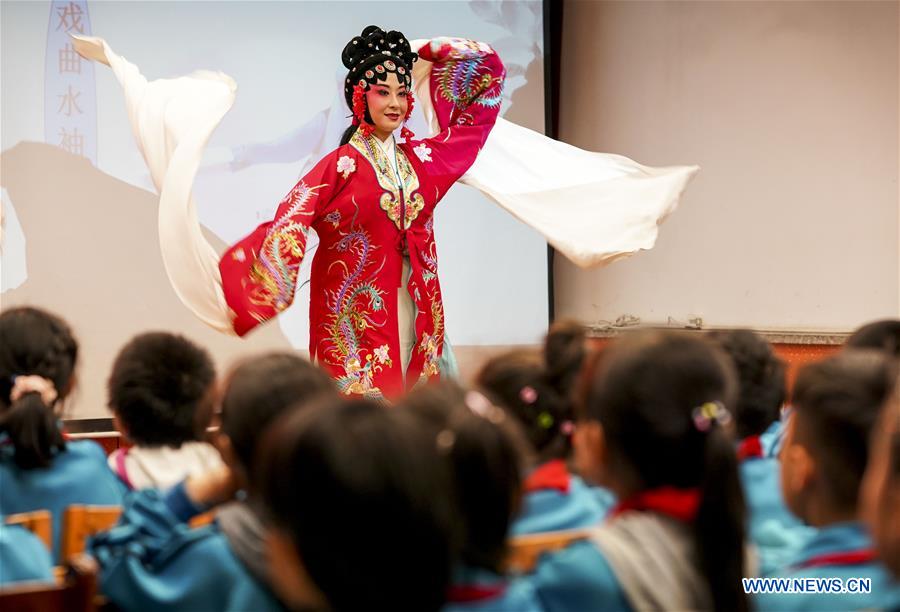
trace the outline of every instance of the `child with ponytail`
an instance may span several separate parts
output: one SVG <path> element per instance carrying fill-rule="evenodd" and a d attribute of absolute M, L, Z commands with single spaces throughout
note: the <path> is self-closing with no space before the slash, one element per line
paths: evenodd
<path fill-rule="evenodd" d="M 599 522 L 615 501 L 610 491 L 601 487 L 591 487 L 570 471 L 571 440 L 574 429 L 573 386 L 585 359 L 586 352 L 584 328 L 578 322 L 559 322 L 552 326 L 546 338 L 542 355 L 526 349 L 515 350 L 491 359 L 478 374 L 476 384 L 487 393 L 520 425 L 527 436 L 534 453 L 534 460 L 524 481 L 522 507 L 511 529 L 513 536 L 588 527 Z"/>
<path fill-rule="evenodd" d="M 583 412 L 577 425 L 574 441 L 576 460 L 583 474 L 609 487 L 620 500 L 605 521 L 590 531 L 590 537 L 542 560 L 531 579 L 546 610 L 593 610 L 708 609 L 742 611 L 749 609 L 741 580 L 745 573 L 744 550 L 744 506 L 733 445 L 725 430 L 734 396 L 734 374 L 726 357 L 701 338 L 673 332 L 639 331 L 612 345 L 588 373 Z"/>
<path fill-rule="evenodd" d="M 65 399 L 73 388 L 78 346 L 67 323 L 50 313 L 31 307 L 9 309 L 0 315 L 0 515 L 47 509 L 53 514 L 54 558 L 59 561 L 58 554 L 62 512 L 71 504 L 120 505 L 125 488 L 107 467 L 105 454 L 98 444 L 90 441 L 66 442 L 61 429 L 60 412 Z"/>

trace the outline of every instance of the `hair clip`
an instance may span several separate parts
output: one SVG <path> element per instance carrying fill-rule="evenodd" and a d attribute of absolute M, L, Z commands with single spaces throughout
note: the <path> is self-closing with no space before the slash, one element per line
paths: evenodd
<path fill-rule="evenodd" d="M 533 387 L 529 386 L 525 386 L 520 390 L 519 395 L 520 400 L 526 404 L 534 404 L 538 397 L 538 393 Z"/>
<path fill-rule="evenodd" d="M 504 411 L 494 405 L 482 394 L 477 391 L 468 391 L 465 396 L 465 403 L 470 410 L 477 415 L 497 425 L 504 420 L 505 416 Z"/>
<path fill-rule="evenodd" d="M 539 426 L 543 429 L 550 429 L 553 425 L 555 421 L 553 417 L 548 411 L 543 411 L 539 413 L 537 421 Z"/>
<path fill-rule="evenodd" d="M 692 418 L 695 426 L 698 431 L 705 432 L 709 430 L 714 422 L 722 426 L 727 425 L 731 420 L 731 414 L 721 401 L 710 401 L 699 406 L 692 411 Z"/>

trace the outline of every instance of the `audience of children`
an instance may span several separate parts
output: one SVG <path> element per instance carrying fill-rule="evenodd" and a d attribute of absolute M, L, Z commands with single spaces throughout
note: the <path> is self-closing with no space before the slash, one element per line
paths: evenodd
<path fill-rule="evenodd" d="M 194 474 L 167 491 L 147 488 L 130 496 L 118 526 L 92 540 L 90 550 L 101 565 L 101 587 L 107 598 L 123 610 L 146 610 L 151 609 L 272 610 L 281 608 L 272 594 L 271 581 L 264 552 L 264 531 L 259 518 L 258 504 L 248 475 L 255 469 L 256 445 L 268 425 L 282 414 L 298 410 L 318 396 L 335 392 L 331 380 L 325 373 L 300 357 L 279 353 L 266 355 L 238 366 L 225 382 L 222 398 L 222 426 L 217 440 L 228 466 Z M 223 503 L 217 522 L 206 527 L 190 529 L 190 519 Z M 238 491 L 250 492 L 246 500 L 231 502 Z"/>
<path fill-rule="evenodd" d="M 560 322 L 551 327 L 541 353 L 525 349 L 515 350 L 490 359 L 477 375 L 475 383 L 519 422 L 526 434 L 533 450 L 534 460 L 524 481 L 522 508 L 511 529 L 513 535 L 582 528 L 598 523 L 614 503 L 613 495 L 605 488 L 588 486 L 578 475 L 572 474 L 569 465 L 574 427 L 573 387 L 586 355 L 584 326 L 573 322 Z"/>
<path fill-rule="evenodd" d="M 511 524 L 521 503 L 523 467 L 530 450 L 518 425 L 508 414 L 477 391 L 466 392 L 454 382 L 446 382 L 417 389 L 406 397 L 398 410 L 431 440 L 444 460 L 447 477 L 444 498 L 459 519 L 461 532 L 458 560 L 454 568 L 445 611 L 514 610 L 524 612 L 541 610 L 530 583 L 523 581 L 511 582 L 503 575 Z"/>
<path fill-rule="evenodd" d="M 798 375 L 793 392 L 791 415 L 781 457 L 781 481 L 785 501 L 792 512 L 819 531 L 803 547 L 792 561 L 772 576 L 793 579 L 843 579 L 867 579 L 871 581 L 871 591 L 761 594 L 756 599 L 761 610 L 826 610 L 891 609 L 900 604 L 900 589 L 877 558 L 869 535 L 859 520 L 860 487 L 868 459 L 868 446 L 878 417 L 896 381 L 896 370 L 889 355 L 875 351 L 849 349 L 823 361 L 804 367 Z"/>
<path fill-rule="evenodd" d="M 109 404 L 121 433 L 136 446 L 107 460 L 94 443 L 66 441 L 58 418 L 76 377 L 77 344 L 65 321 L 35 308 L 16 308 L 0 313 L 0 516 L 43 508 L 53 512 L 56 541 L 62 509 L 73 503 L 125 506 L 118 525 L 90 540 L 88 549 L 100 566 L 100 591 L 119 609 L 328 610 L 552 611 L 682 609 L 774 610 L 900 609 L 900 387 L 896 368 L 899 321 L 879 321 L 857 330 L 842 353 L 802 369 L 793 390 L 790 416 L 780 420 L 785 393 L 785 369 L 765 340 L 748 330 L 700 334 L 663 331 L 633 331 L 590 359 L 582 327 L 568 322 L 551 327 L 542 352 L 515 350 L 490 360 L 476 377 L 477 392 L 447 381 L 421 386 L 390 408 L 369 399 L 342 398 L 328 375 L 297 355 L 276 353 L 259 356 L 235 366 L 217 389 L 210 355 L 186 339 L 167 333 L 140 334 L 122 349 L 109 376 Z M 0 522 L 0 583 L 52 579 L 51 555 L 33 533 Z M 871 592 L 745 595 L 741 579 L 770 571 L 776 579 L 861 578 L 871 581 Z M 531 574 L 509 577 L 505 571 L 511 536 L 575 529 L 581 537 L 563 549 L 544 554 Z M 191 519 L 208 511 L 216 518 L 203 527 L 191 527 Z M 207 432 L 215 405 L 221 406 L 218 432 Z"/>
<path fill-rule="evenodd" d="M 784 564 L 812 534 L 811 530 L 788 510 L 782 497 L 780 482 L 780 465 L 772 441 L 781 438 L 781 413 L 786 394 L 785 367 L 766 340 L 750 330 L 713 331 L 710 336 L 730 357 L 738 376 L 739 391 L 733 412 L 733 430 L 736 436 L 740 475 L 747 509 L 747 536 L 757 548 L 759 573 L 765 574 Z"/>
<path fill-rule="evenodd" d="M 161 332 L 140 334 L 122 348 L 114 362 L 108 382 L 109 407 L 113 415 L 114 424 L 121 434 L 125 443 L 133 446 L 116 449 L 109 457 L 109 465 L 129 489 L 167 488 L 194 474 L 204 473 L 222 466 L 219 452 L 206 441 L 206 431 L 211 421 L 215 372 L 213 363 L 207 352 L 182 336 Z"/>
<path fill-rule="evenodd" d="M 43 509 L 52 512 L 53 557 L 58 563 L 62 515 L 65 508 L 74 504 L 121 505 L 125 489 L 108 468 L 104 451 L 93 441 L 67 441 L 63 436 L 60 419 L 65 400 L 74 387 L 78 345 L 68 325 L 58 317 L 36 308 L 22 307 L 0 312 L 0 516 Z"/>

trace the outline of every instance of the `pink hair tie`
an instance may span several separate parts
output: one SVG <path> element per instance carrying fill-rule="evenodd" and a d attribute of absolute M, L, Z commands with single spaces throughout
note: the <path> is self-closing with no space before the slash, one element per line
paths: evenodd
<path fill-rule="evenodd" d="M 37 375 L 18 375 L 13 378 L 13 385 L 10 395 L 11 402 L 16 402 L 28 393 L 38 393 L 43 403 L 49 406 L 58 399 L 58 394 L 53 383 L 47 379 Z"/>
<path fill-rule="evenodd" d="M 538 398 L 538 393 L 532 386 L 526 386 L 521 389 L 519 394 L 520 400 L 526 404 L 530 405 L 536 402 Z"/>

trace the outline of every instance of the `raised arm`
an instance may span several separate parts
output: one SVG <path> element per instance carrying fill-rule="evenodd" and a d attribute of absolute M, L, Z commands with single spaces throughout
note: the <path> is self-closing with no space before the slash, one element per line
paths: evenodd
<path fill-rule="evenodd" d="M 425 43 L 418 51 L 421 60 L 416 66 L 416 75 L 421 79 L 416 88 L 420 97 L 427 95 L 428 103 L 423 106 L 426 116 L 436 134 L 419 142 L 413 142 L 413 150 L 426 167 L 431 178 L 436 181 L 442 195 L 471 166 L 485 142 L 499 115 L 505 70 L 496 52 L 485 43 L 455 38 L 435 38 Z"/>
<path fill-rule="evenodd" d="M 273 220 L 260 225 L 250 234 L 227 250 L 219 262 L 223 292 L 230 311 L 235 332 L 242 336 L 259 324 L 268 320 L 287 308 L 293 300 L 298 272 L 305 253 L 308 231 L 319 213 L 331 200 L 347 181 L 337 172 L 338 154 L 334 152 L 324 158 L 292 188 L 280 204 Z"/>

